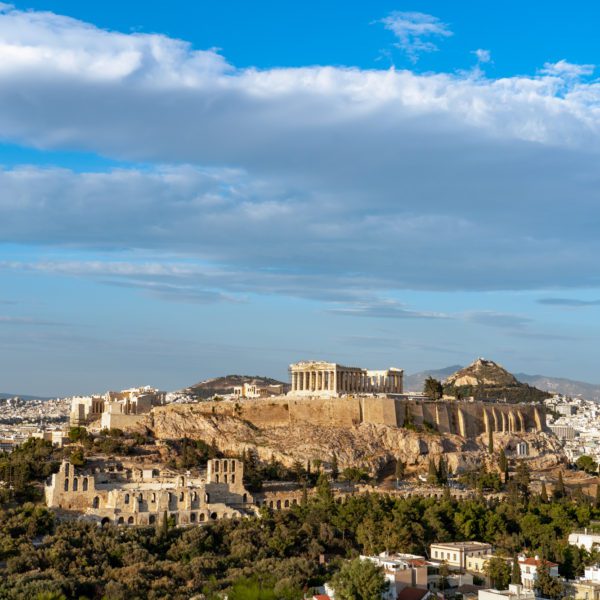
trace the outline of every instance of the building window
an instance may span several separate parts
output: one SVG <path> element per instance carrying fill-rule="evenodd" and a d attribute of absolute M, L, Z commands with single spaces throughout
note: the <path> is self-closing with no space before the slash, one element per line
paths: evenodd
<path fill-rule="evenodd" d="M 73 483 L 73 491 L 78 491 L 78 479 L 76 478 L 74 478 Z"/>
<path fill-rule="evenodd" d="M 83 480 L 83 484 L 82 488 L 84 492 L 87 491 L 88 491 L 88 479 L 86 476 Z"/>
<path fill-rule="evenodd" d="M 64 481 L 64 491 L 68 491 L 69 489 L 69 480 L 67 477 Z"/>
<path fill-rule="evenodd" d="M 130 498 L 129 494 L 125 494 L 124 501 L 125 504 L 129 504 L 130 500 Z"/>
<path fill-rule="evenodd" d="M 235 482 L 235 474 L 231 474 L 230 476 L 230 480 L 231 484 L 234 484 Z"/>

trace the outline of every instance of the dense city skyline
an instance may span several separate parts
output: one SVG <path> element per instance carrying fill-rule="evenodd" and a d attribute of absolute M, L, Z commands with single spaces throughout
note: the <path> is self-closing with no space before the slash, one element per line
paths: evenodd
<path fill-rule="evenodd" d="M 496 7 L 444 2 L 308 3 L 292 8 L 270 2 L 188 3 L 86 3 L 34 0 L 0 5 L 0 359 L 3 365 L 0 391 L 48 396 L 91 392 L 147 384 L 173 390 L 211 376 L 235 372 L 287 378 L 286 365 L 302 359 L 324 359 L 352 365 L 401 367 L 408 372 L 468 363 L 479 355 L 495 360 L 512 370 L 598 382 L 596 362 L 600 307 L 597 160 L 600 149 L 599 89 L 595 64 L 600 45 L 594 30 L 600 8 L 574 1 L 565 20 L 563 3 L 523 6 L 511 1 Z"/>

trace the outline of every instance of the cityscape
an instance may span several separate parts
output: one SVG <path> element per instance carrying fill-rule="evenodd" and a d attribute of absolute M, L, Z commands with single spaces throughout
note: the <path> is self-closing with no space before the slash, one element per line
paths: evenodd
<path fill-rule="evenodd" d="M 224 1 L 11 0 L 0 7 L 0 600 L 600 600 L 600 236 L 600 111 L 600 5 L 592 2 L 477 2 L 432 0 Z"/>

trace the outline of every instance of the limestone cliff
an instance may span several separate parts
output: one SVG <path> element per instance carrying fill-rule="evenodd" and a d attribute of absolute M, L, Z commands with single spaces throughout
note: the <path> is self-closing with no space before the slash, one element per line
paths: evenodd
<path fill-rule="evenodd" d="M 254 449 L 261 460 L 269 461 L 272 457 L 291 467 L 296 459 L 304 464 L 309 460 L 320 459 L 326 463 L 335 452 L 341 468 L 353 466 L 366 468 L 373 473 L 398 457 L 417 469 L 425 468 L 430 457 L 437 458 L 444 453 L 453 471 L 478 467 L 489 459 L 487 448 L 489 438 L 484 434 L 468 440 L 454 434 L 421 433 L 387 425 L 368 423 L 339 426 L 321 425 L 317 423 L 286 423 L 282 421 L 257 425 L 235 415 L 209 411 L 201 403 L 172 405 L 153 410 L 143 424 L 158 439 L 178 439 L 185 437 L 203 440 L 208 443 L 215 442 L 222 451 L 238 454 L 248 449 Z M 509 454 L 515 450 L 517 441 L 527 441 L 531 456 L 544 468 L 556 465 L 560 458 L 560 450 L 555 439 L 543 432 L 531 433 L 499 433 L 494 433 L 494 443 L 499 447 L 507 448 Z"/>

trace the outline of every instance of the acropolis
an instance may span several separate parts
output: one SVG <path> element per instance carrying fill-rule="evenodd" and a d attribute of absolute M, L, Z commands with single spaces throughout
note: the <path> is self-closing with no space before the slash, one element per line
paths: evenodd
<path fill-rule="evenodd" d="M 384 370 L 372 370 L 356 367 L 349 367 L 325 361 L 302 361 L 290 365 L 291 389 L 289 395 L 300 396 L 336 397 L 351 394 L 403 394 L 403 369 L 391 368 Z"/>

